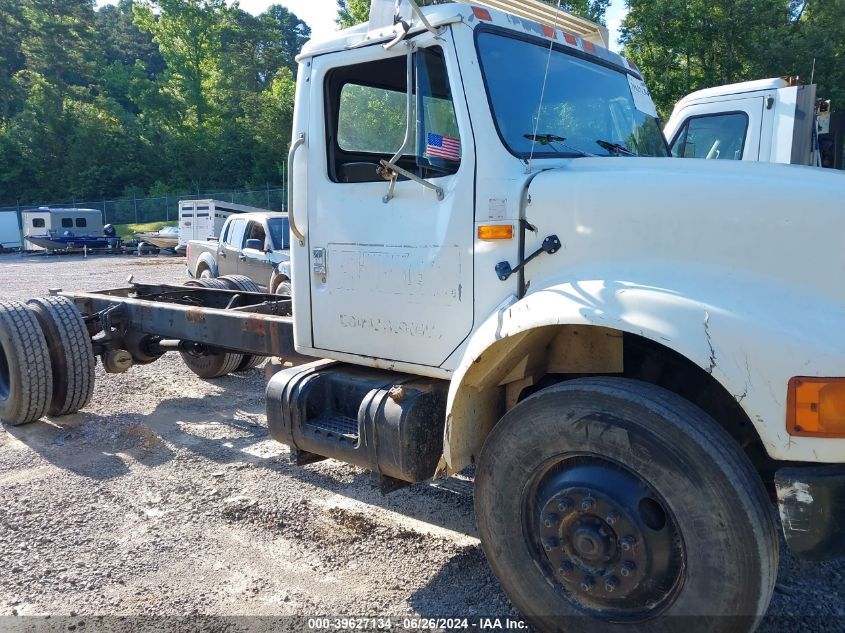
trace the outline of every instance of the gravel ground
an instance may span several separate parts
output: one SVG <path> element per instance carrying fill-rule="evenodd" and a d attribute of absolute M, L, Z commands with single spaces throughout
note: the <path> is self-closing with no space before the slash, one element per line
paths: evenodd
<path fill-rule="evenodd" d="M 0 436 L 0 616 L 51 615 L 46 621 L 0 617 L 0 630 L 50 622 L 59 630 L 101 630 L 107 627 L 101 616 L 157 616 L 120 620 L 122 627 L 154 628 L 163 616 L 268 616 L 264 618 L 201 620 L 203 630 L 275 629 L 291 623 L 285 616 L 368 616 L 400 618 L 407 616 L 518 617 L 484 561 L 474 526 L 471 480 L 458 478 L 439 485 L 416 485 L 383 497 L 365 471 L 330 460 L 299 468 L 287 464 L 288 449 L 270 439 L 265 423 L 261 370 L 205 382 L 187 371 L 173 354 L 159 362 L 118 375 L 105 375 L 98 363 L 96 392 L 90 404 L 78 414 L 19 427 L 4 426 Z M 22 257 L 0 256 L 0 298 L 25 299 L 54 287 L 81 290 L 121 286 L 130 273 L 141 281 L 180 282 L 184 277 L 183 259 L 161 257 Z M 815 565 L 798 562 L 786 553 L 764 631 L 831 631 L 845 628 L 845 563 Z M 164 620 L 172 631 L 180 620 Z"/>

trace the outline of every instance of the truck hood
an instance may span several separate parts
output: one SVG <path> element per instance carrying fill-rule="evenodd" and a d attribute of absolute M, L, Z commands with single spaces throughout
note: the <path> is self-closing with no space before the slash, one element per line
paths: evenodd
<path fill-rule="evenodd" d="M 642 283 L 676 283 L 678 275 L 713 274 L 727 279 L 740 277 L 757 286 L 769 284 L 775 290 L 822 295 L 842 306 L 845 295 L 845 173 L 802 166 L 664 158 L 574 158 L 562 166 L 538 173 L 530 183 L 526 220 L 538 227 L 538 235 L 529 237 L 526 250 L 529 254 L 547 234 L 557 234 L 563 243 L 562 256 L 554 265 L 541 264 L 539 274 L 563 274 L 570 278 L 598 279 L 637 276 Z"/>

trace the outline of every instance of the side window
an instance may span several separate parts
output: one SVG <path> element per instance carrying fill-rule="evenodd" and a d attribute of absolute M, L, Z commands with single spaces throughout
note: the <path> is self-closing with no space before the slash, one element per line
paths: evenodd
<path fill-rule="evenodd" d="M 226 243 L 236 248 L 240 248 L 243 244 L 247 223 L 245 219 L 237 219 L 232 223 Z"/>
<path fill-rule="evenodd" d="M 62 228 L 69 228 L 73 227 L 73 220 L 70 218 L 62 218 L 61 220 L 61 224 Z"/>
<path fill-rule="evenodd" d="M 327 128 L 330 178 L 335 182 L 376 182 L 383 181 L 377 170 L 381 158 L 390 158 L 402 148 L 405 134 L 407 99 L 406 81 L 407 73 L 405 55 L 383 60 L 338 68 L 329 74 L 325 83 L 329 102 Z M 443 54 L 438 46 L 417 51 L 414 57 L 414 79 L 411 119 L 413 127 L 409 143 L 397 161 L 401 167 L 426 178 L 454 173 L 460 165 L 461 142 Z"/>
<path fill-rule="evenodd" d="M 41 218 L 33 218 L 32 222 L 32 226 L 35 228 L 43 228 L 46 226 L 45 221 L 45 219 Z"/>
<path fill-rule="evenodd" d="M 671 149 L 674 157 L 714 159 L 741 160 L 748 126 L 748 115 L 742 112 L 733 112 L 720 114 L 698 116 L 688 119 L 674 139 Z"/>
<path fill-rule="evenodd" d="M 244 243 L 245 244 L 247 239 L 259 239 L 264 245 L 266 242 L 266 232 L 263 226 L 260 222 L 250 221 Z"/>
<path fill-rule="evenodd" d="M 87 219 L 85 218 L 76 218 L 75 223 L 76 227 L 81 228 L 87 227 Z"/>

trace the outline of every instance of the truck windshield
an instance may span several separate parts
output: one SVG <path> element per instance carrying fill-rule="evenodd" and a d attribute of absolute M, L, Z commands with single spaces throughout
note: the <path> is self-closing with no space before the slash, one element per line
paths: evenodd
<path fill-rule="evenodd" d="M 500 137 L 510 152 L 521 158 L 528 158 L 532 151 L 535 158 L 594 155 L 603 156 L 667 156 L 668 152 L 650 97 L 641 81 L 620 70 L 585 60 L 556 47 L 549 53 L 549 43 L 530 41 L 494 32 L 480 31 L 477 37 L 477 44 L 492 111 Z M 543 88 L 548 62 L 548 78 Z M 538 106 L 543 91 L 542 107 Z"/>
<path fill-rule="evenodd" d="M 289 249 L 289 224 L 287 218 L 270 218 L 268 221 L 268 227 L 272 244 L 274 250 L 280 250 Z"/>

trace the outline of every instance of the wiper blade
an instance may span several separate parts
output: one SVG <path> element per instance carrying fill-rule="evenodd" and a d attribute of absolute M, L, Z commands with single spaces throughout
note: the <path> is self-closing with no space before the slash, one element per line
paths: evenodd
<path fill-rule="evenodd" d="M 548 134 L 540 134 L 526 133 L 522 137 L 536 142 L 542 145 L 550 145 L 556 142 L 564 142 L 567 138 L 556 135 L 547 133 Z"/>
<path fill-rule="evenodd" d="M 574 147 L 564 143 L 567 138 L 552 134 L 541 134 L 525 133 L 523 137 L 544 146 L 548 146 L 561 153 L 572 153 L 580 156 L 591 157 L 596 155 Z M 561 151 L 557 144 L 566 149 Z"/>
<path fill-rule="evenodd" d="M 626 147 L 624 145 L 603 140 L 597 140 L 596 143 L 605 150 L 619 156 L 635 156 L 637 155 Z"/>

